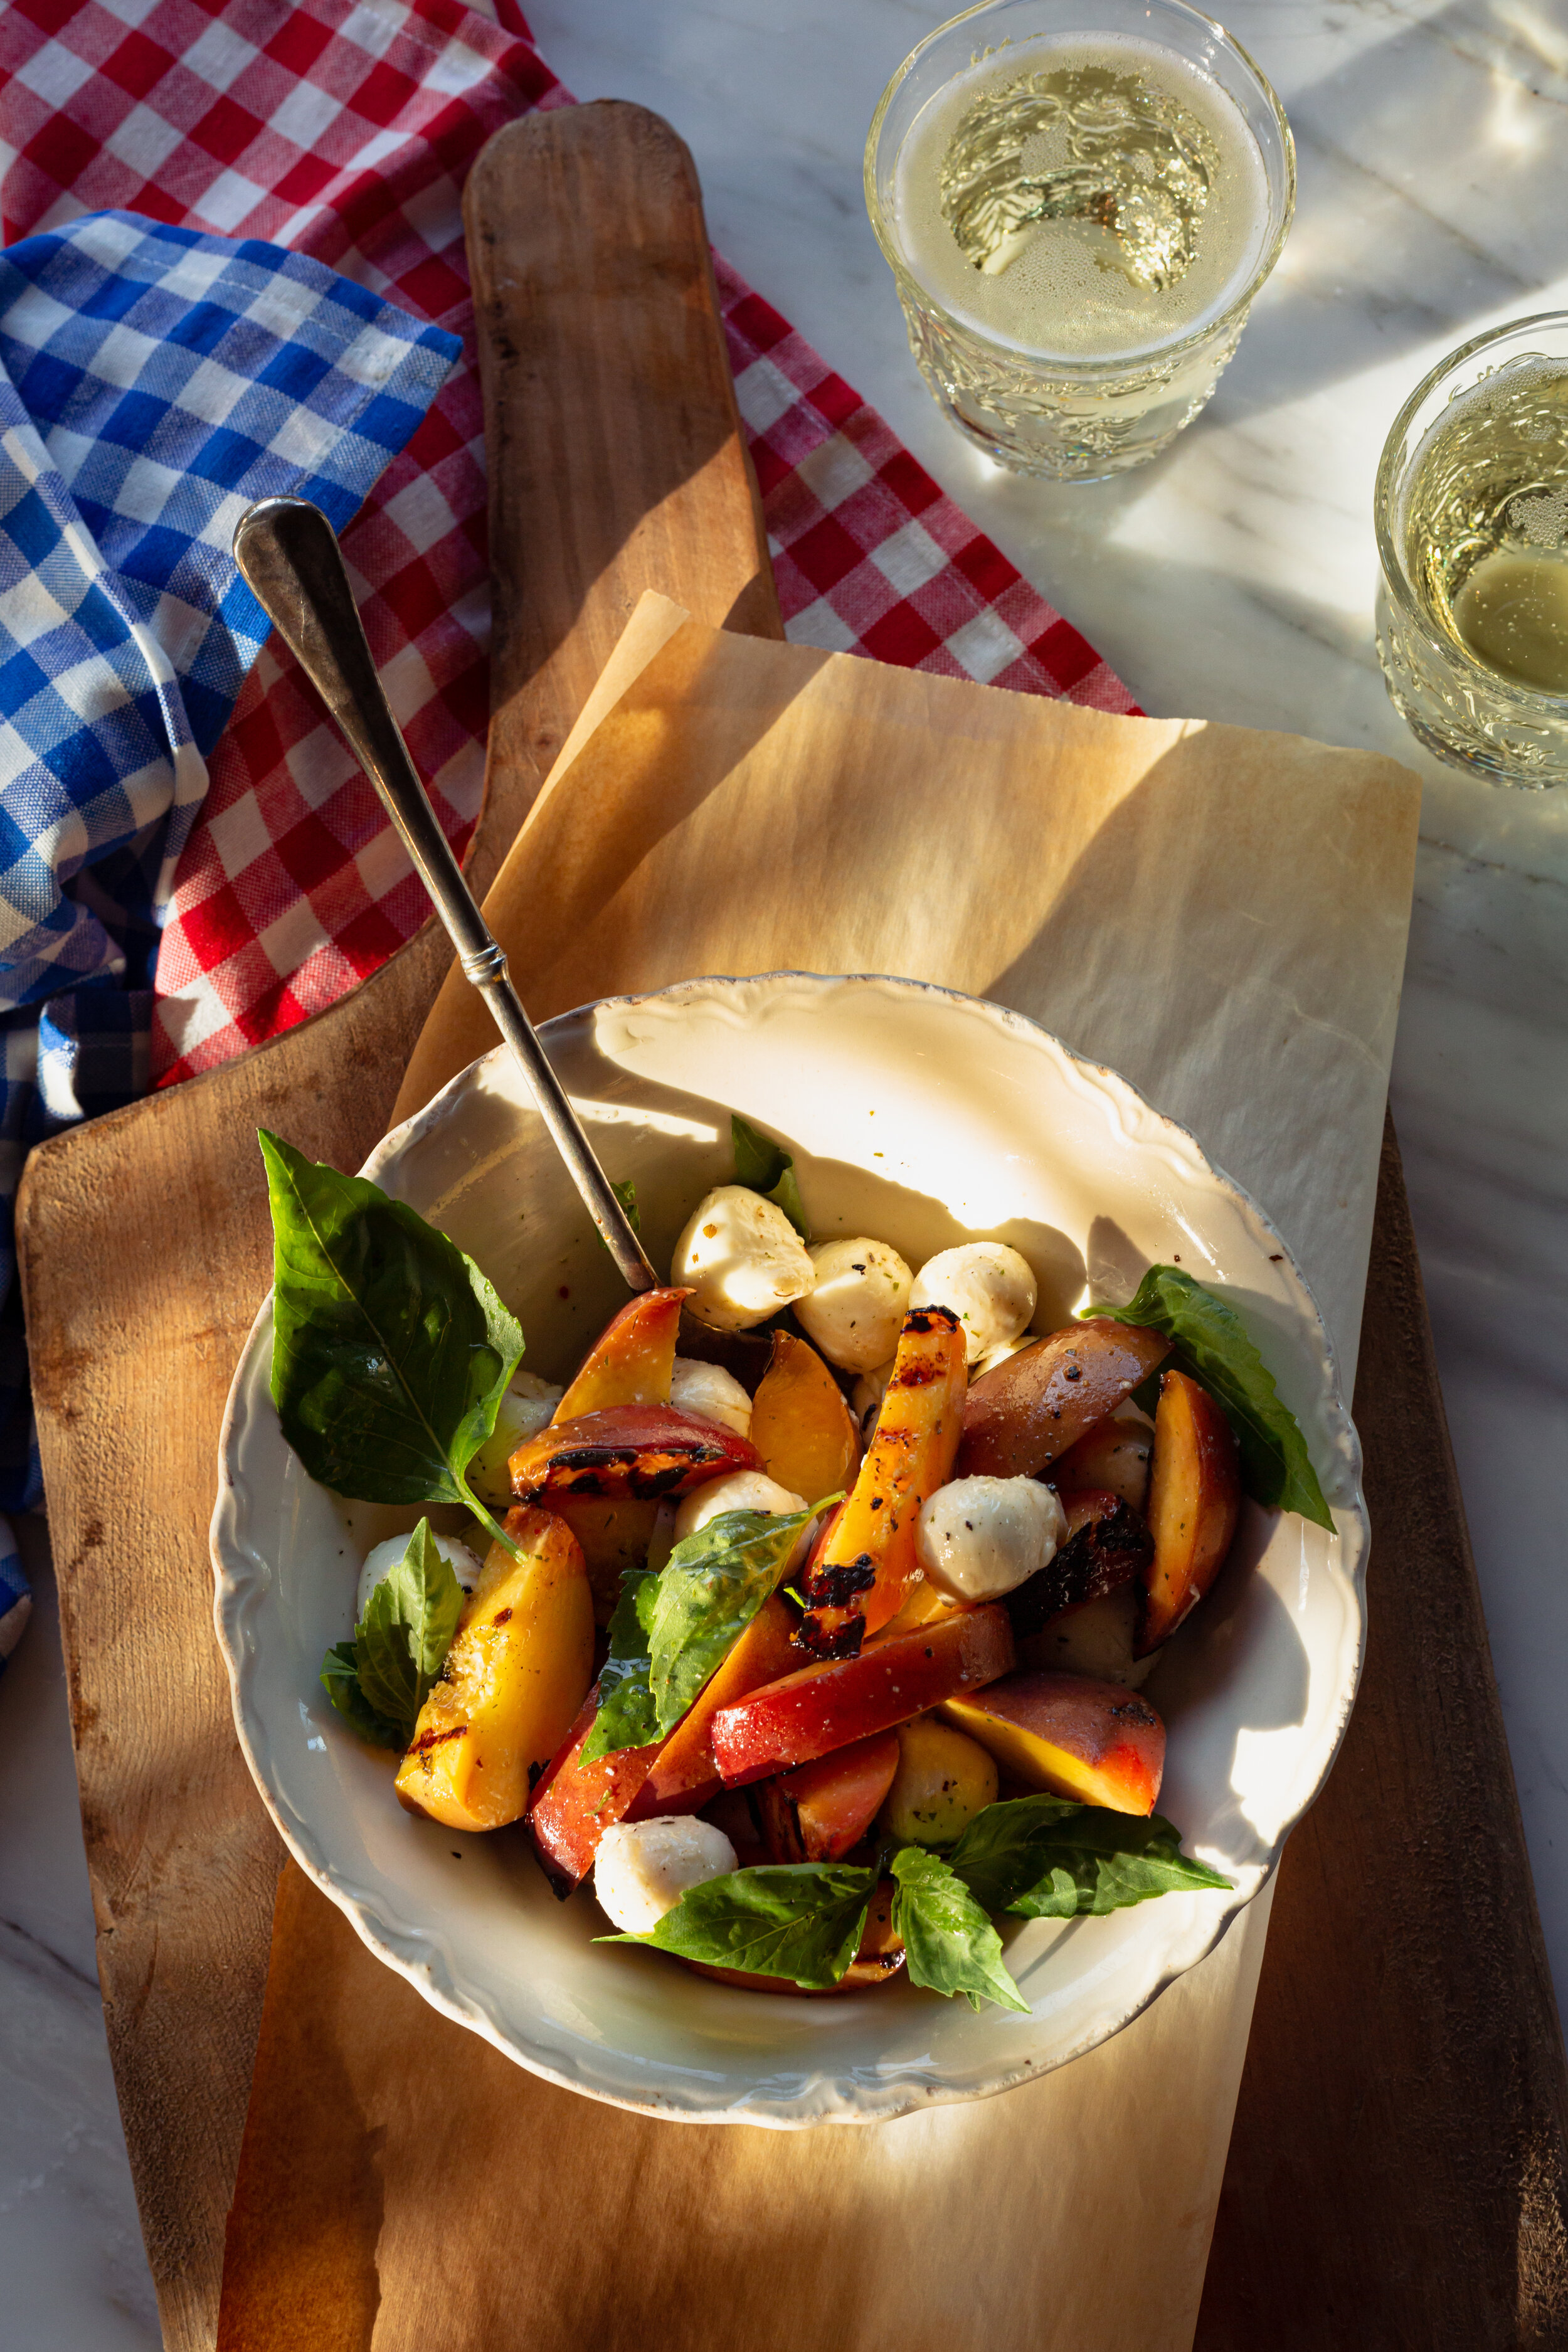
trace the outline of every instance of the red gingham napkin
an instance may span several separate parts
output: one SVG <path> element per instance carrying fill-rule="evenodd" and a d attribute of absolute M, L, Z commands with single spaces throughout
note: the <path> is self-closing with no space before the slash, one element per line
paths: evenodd
<path fill-rule="evenodd" d="M 262 237 L 308 253 L 464 338 L 465 362 L 343 538 L 345 557 L 394 707 L 453 842 L 464 840 L 479 809 L 488 709 L 489 603 L 482 420 L 460 214 L 463 178 L 490 132 L 527 110 L 572 102 L 537 52 L 515 0 L 496 0 L 500 18 L 455 0 L 10 0 L 0 11 L 0 230 L 6 243 L 85 211 L 121 207 L 209 232 Z M 1127 712 L 1132 698 L 1094 652 L 938 488 L 875 413 L 721 261 L 717 271 L 737 392 L 761 488 L 786 630 L 793 640 Z M 330 1003 L 411 936 L 426 914 L 426 898 L 371 788 L 277 640 L 263 654 L 212 757 L 207 803 L 184 858 L 158 965 L 153 1064 L 160 1084 L 212 1066 Z"/>

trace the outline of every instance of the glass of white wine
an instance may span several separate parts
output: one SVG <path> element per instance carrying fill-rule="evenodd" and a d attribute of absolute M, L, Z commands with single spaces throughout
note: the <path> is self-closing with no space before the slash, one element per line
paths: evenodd
<path fill-rule="evenodd" d="M 1022 473 L 1085 480 L 1146 463 L 1205 404 L 1238 340 L 1252 299 L 1279 255 L 1295 202 L 1294 147 L 1283 111 L 1266 78 L 1218 26 L 1182 0 L 986 0 L 929 35 L 903 63 L 882 96 L 867 142 L 864 182 L 872 224 L 896 279 L 915 357 L 934 395 L 954 422 L 997 462 Z"/>
<path fill-rule="evenodd" d="M 1568 782 L 1568 313 L 1550 313 L 1510 324 L 1477 338 L 1444 359 L 1412 394 L 1392 428 L 1379 467 L 1375 509 L 1383 582 L 1378 608 L 1378 649 L 1391 698 L 1421 741 L 1441 757 L 1502 782 L 1540 787 Z"/>

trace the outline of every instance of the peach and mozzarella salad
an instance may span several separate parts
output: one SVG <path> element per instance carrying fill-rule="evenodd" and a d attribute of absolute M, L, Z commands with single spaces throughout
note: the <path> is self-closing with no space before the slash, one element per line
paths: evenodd
<path fill-rule="evenodd" d="M 327 1654 L 321 1681 L 353 1730 L 397 1757 L 391 1785 L 409 1811 L 455 1832 L 521 1828 L 558 1895 L 590 1894 L 612 1940 L 642 1943 L 752 1990 L 826 1992 L 907 1980 L 1021 2010 L 996 1919 L 1061 1918 L 1227 1884 L 1157 1812 L 1167 1733 L 1143 1683 L 1226 1561 L 1244 1496 L 1330 1522 L 1302 1437 L 1234 1308 L 1176 1266 L 1151 1266 L 1132 1300 L 1038 1331 L 1037 1276 L 1019 1251 L 994 1238 L 960 1243 L 913 1266 L 879 1235 L 814 1238 L 784 1150 L 737 1118 L 736 1177 L 697 1202 L 676 1245 L 668 1285 L 632 1297 L 560 1385 L 522 1369 L 522 1331 L 476 1265 L 408 1207 L 263 1135 L 277 1239 L 272 1387 L 286 1434 L 311 1475 L 344 1496 L 467 1509 L 468 1538 L 418 1526 L 370 1552 L 353 1594 L 354 1631 Z"/>

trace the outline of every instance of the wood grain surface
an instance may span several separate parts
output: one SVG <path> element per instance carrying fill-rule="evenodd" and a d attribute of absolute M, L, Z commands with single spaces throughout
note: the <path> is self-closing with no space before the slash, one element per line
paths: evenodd
<path fill-rule="evenodd" d="M 1386 1129 L 1354 1405 L 1373 1526 L 1367 1656 L 1357 1705 L 1328 1787 L 1288 1845 L 1281 1867 L 1198 2329 L 1197 2352 L 1319 2352 L 1343 2346 L 1371 2352 L 1547 2352 L 1568 2345 L 1568 2080 L 1392 1121 Z"/>
<path fill-rule="evenodd" d="M 270 1277 L 270 1235 L 255 1128 L 277 1126 L 310 1154 L 353 1170 L 382 1135 L 407 1058 L 449 958 L 433 924 L 338 1006 L 237 1061 L 45 1144 L 30 1159 L 18 1202 L 18 1242 L 108 2032 L 140 2209 L 167 2344 L 182 2352 L 214 2342 L 223 2243 L 250 2080 L 280 1849 L 234 1738 L 226 1677 L 213 1636 L 208 1534 L 220 1418 L 237 1353 Z M 780 631 L 719 319 L 697 182 L 686 147 L 658 119 L 634 106 L 604 103 L 528 118 L 498 134 L 470 176 L 466 211 L 481 338 L 491 465 L 492 564 L 507 619 L 484 813 L 468 863 L 482 892 L 637 594 L 656 582 L 710 620 Z M 562 455 L 578 435 L 593 463 L 566 468 Z"/>

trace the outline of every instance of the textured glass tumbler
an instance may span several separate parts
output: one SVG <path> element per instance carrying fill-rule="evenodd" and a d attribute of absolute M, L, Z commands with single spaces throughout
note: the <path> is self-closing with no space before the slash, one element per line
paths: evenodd
<path fill-rule="evenodd" d="M 1090 480 L 1129 469 L 1152 458 L 1206 404 L 1240 337 L 1252 299 L 1278 259 L 1295 205 L 1295 158 L 1289 127 L 1272 89 L 1247 56 L 1216 24 L 1181 0 L 984 0 L 930 35 L 907 58 L 885 90 L 872 121 L 865 155 L 865 191 L 872 225 L 897 281 L 914 356 L 935 398 L 960 429 L 1001 466 L 1033 476 Z M 1020 73 L 1029 69 L 1026 44 L 1039 39 L 1129 39 L 1164 50 L 1195 69 L 1232 101 L 1258 148 L 1266 186 L 1267 218 L 1258 222 L 1257 257 L 1241 289 L 1220 312 L 1165 340 L 1105 358 L 1058 355 L 990 335 L 952 313 L 922 280 L 900 237 L 897 178 L 900 152 L 921 110 L 957 76 L 992 54 L 1018 45 Z"/>
<path fill-rule="evenodd" d="M 1382 573 L 1377 612 L 1378 652 L 1391 699 L 1419 740 L 1439 757 L 1500 782 L 1540 788 L 1568 782 L 1568 696 L 1514 679 L 1477 658 L 1420 587 L 1423 556 L 1411 496 L 1420 459 L 1457 403 L 1480 385 L 1508 386 L 1510 371 L 1538 371 L 1568 382 L 1568 313 L 1558 311 L 1514 322 L 1477 338 L 1446 357 L 1418 385 L 1394 421 L 1381 458 L 1375 494 L 1375 520 Z M 1461 551 L 1467 533 L 1489 538 L 1497 523 L 1495 488 L 1468 474 L 1456 494 L 1476 506 L 1473 513 L 1459 512 L 1455 527 Z M 1525 479 L 1523 495 L 1551 503 L 1559 492 L 1568 498 L 1568 474 L 1555 471 L 1556 459 Z M 1551 553 L 1560 550 L 1556 530 L 1547 534 Z"/>

